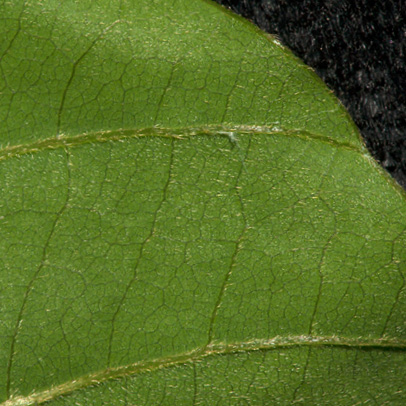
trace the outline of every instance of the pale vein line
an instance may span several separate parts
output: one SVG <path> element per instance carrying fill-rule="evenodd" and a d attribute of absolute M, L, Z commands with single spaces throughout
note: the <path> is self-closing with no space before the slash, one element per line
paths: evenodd
<path fill-rule="evenodd" d="M 251 144 L 251 139 L 250 139 L 238 173 L 236 179 L 235 192 L 240 202 L 240 206 L 243 219 L 244 225 L 236 242 L 234 251 L 232 255 L 229 269 L 225 276 L 218 296 L 214 307 L 212 313 L 209 324 L 207 345 L 210 345 L 212 343 L 214 336 L 214 327 L 219 309 L 224 296 L 226 290 L 229 284 L 229 280 L 231 276 L 233 269 L 236 265 L 236 258 L 241 249 L 242 245 L 243 238 L 248 228 L 247 222 L 245 216 L 243 200 L 241 197 L 238 184 L 243 170 L 245 161 L 249 152 Z M 239 141 L 234 141 L 237 143 Z"/>
<path fill-rule="evenodd" d="M 238 64 L 239 68 L 238 71 L 235 76 L 234 81 L 227 95 L 225 104 L 222 117 L 220 121 L 223 123 L 225 122 L 225 118 L 227 115 L 229 111 L 230 107 L 230 103 L 232 96 L 235 91 L 235 89 L 239 87 L 238 84 L 238 79 L 241 73 L 241 64 L 242 63 Z M 241 63 L 243 59 L 244 58 L 242 58 Z"/>
<path fill-rule="evenodd" d="M 7 77 L 4 72 L 3 68 L 1 66 L 4 58 L 12 47 L 14 42 L 15 42 L 21 31 L 21 24 L 22 16 L 27 3 L 27 1 L 25 1 L 23 5 L 17 21 L 17 29 L 14 35 L 11 40 L 10 40 L 8 45 L 1 56 L 0 57 L 0 67 L 1 75 L 3 76 L 3 80 L 6 85 L 6 86 L 11 88 L 7 82 Z M 16 92 L 12 90 L 9 103 L 9 107 L 7 110 L 5 117 L 2 118 L 3 122 L 7 122 L 9 118 L 10 111 L 11 111 L 10 107 L 13 103 Z"/>
<path fill-rule="evenodd" d="M 26 0 L 22 6 L 21 11 L 18 17 L 17 22 L 17 28 L 15 33 L 13 37 L 12 37 L 0 58 L 0 63 L 1 63 L 4 57 L 8 52 L 11 48 L 16 39 L 17 38 L 21 31 L 21 25 L 22 15 L 24 14 L 24 10 L 26 6 L 27 2 L 27 0 Z"/>
<path fill-rule="evenodd" d="M 197 388 L 197 378 L 196 363 L 193 363 L 193 397 L 192 406 L 196 406 L 197 404 L 197 397 L 198 393 Z"/>
<path fill-rule="evenodd" d="M 61 102 L 58 110 L 57 117 L 57 135 L 60 131 L 61 121 L 61 117 L 63 109 L 65 104 L 66 96 L 75 75 L 77 67 L 84 58 L 91 50 L 100 39 L 113 27 L 121 20 L 117 20 L 107 27 L 94 39 L 90 45 L 82 54 L 73 64 L 71 74 L 68 80 L 62 95 Z"/>
<path fill-rule="evenodd" d="M 317 312 L 319 307 L 322 294 L 323 283 L 324 279 L 323 270 L 324 263 L 327 256 L 327 250 L 331 247 L 331 243 L 334 238 L 337 234 L 337 220 L 334 212 L 325 200 L 319 195 L 322 188 L 324 182 L 329 172 L 335 158 L 335 154 L 333 154 L 330 161 L 322 175 L 320 183 L 318 189 L 315 193 L 315 195 L 318 195 L 319 200 L 324 204 L 328 211 L 330 211 L 332 216 L 334 220 L 334 227 L 333 231 L 328 238 L 327 241 L 323 247 L 318 267 L 319 283 L 317 295 L 310 321 L 309 326 L 308 334 L 312 335 Z"/>
<path fill-rule="evenodd" d="M 98 385 L 105 382 L 138 375 L 144 373 L 152 373 L 159 370 L 179 365 L 195 363 L 211 356 L 224 356 L 242 353 L 249 353 L 261 351 L 274 351 L 279 349 L 302 348 L 340 348 L 350 350 L 381 350 L 406 351 L 406 340 L 399 340 L 391 338 L 368 339 L 333 336 L 313 336 L 299 335 L 301 336 L 282 337 L 278 336 L 270 339 L 259 339 L 234 343 L 214 343 L 190 351 L 152 360 L 142 361 L 132 364 L 103 370 L 80 377 L 40 392 L 34 392 L 30 395 L 13 397 L 4 402 L 0 406 L 27 406 L 35 404 L 40 404 L 81 389 Z"/>
<path fill-rule="evenodd" d="M 391 307 L 388 315 L 385 321 L 381 334 L 382 336 L 386 334 L 386 331 L 393 314 L 395 313 L 395 309 L 398 304 L 400 301 L 400 297 L 405 288 L 406 283 L 405 278 L 405 277 L 402 271 L 398 267 L 399 274 L 402 280 L 401 285 L 397 291 L 394 301 Z M 398 236 L 392 244 L 392 248 L 391 263 L 396 263 L 394 252 L 394 245 L 399 236 Z"/>
<path fill-rule="evenodd" d="M 177 62 L 176 62 L 172 64 L 171 71 L 167 82 L 162 91 L 160 99 L 159 99 L 158 103 L 154 120 L 155 125 L 159 124 L 157 122 L 159 114 L 163 105 L 164 100 L 169 89 L 170 89 L 170 85 L 173 79 L 174 73 L 176 69 L 176 66 Z"/>
<path fill-rule="evenodd" d="M 146 136 L 159 136 L 180 139 L 198 135 L 214 135 L 226 132 L 234 132 L 240 134 L 282 136 L 301 139 L 307 141 L 312 141 L 321 142 L 329 145 L 333 147 L 345 149 L 360 153 L 364 156 L 369 158 L 369 155 L 364 147 L 360 146 L 355 146 L 346 142 L 340 142 L 325 136 L 305 131 L 304 130 L 286 129 L 264 126 L 234 125 L 209 125 L 197 127 L 171 128 L 166 128 L 154 127 L 139 129 L 122 129 L 107 131 L 90 132 L 72 136 L 60 134 L 57 136 L 35 141 L 31 143 L 8 146 L 0 149 L 0 161 L 28 154 L 32 154 L 40 152 L 44 150 L 52 150 L 60 148 L 72 148 L 80 145 L 110 142 L 118 142 Z"/>
<path fill-rule="evenodd" d="M 139 250 L 138 257 L 134 265 L 133 275 L 131 279 L 127 285 L 123 295 L 120 301 L 117 306 L 112 318 L 112 326 L 109 338 L 109 343 L 107 353 L 107 365 L 109 366 L 111 362 L 111 358 L 113 342 L 115 330 L 115 326 L 116 320 L 130 289 L 135 282 L 137 278 L 138 267 L 140 263 L 146 246 L 150 241 L 154 235 L 158 214 L 161 210 L 164 203 L 167 199 L 167 193 L 171 180 L 173 170 L 174 158 L 174 145 L 172 140 L 171 144 L 168 166 L 168 175 L 163 188 L 162 194 L 162 198 L 160 201 L 158 206 L 154 212 L 154 214 L 151 227 L 149 232 L 145 239 L 142 242 Z"/>
<path fill-rule="evenodd" d="M 400 270 L 399 273 L 402 279 L 402 284 L 399 289 L 398 289 L 395 297 L 394 302 L 390 309 L 389 313 L 385 321 L 382 331 L 381 335 L 387 334 L 386 333 L 386 331 L 390 321 L 395 311 L 396 306 L 399 304 L 400 300 L 401 293 L 404 291 L 405 287 L 405 279 L 403 274 Z"/>
<path fill-rule="evenodd" d="M 229 283 L 228 283 L 232 273 L 232 271 L 236 264 L 236 260 L 235 259 L 241 247 L 241 243 L 246 230 L 245 226 L 238 239 L 231 259 L 231 263 L 229 269 L 224 278 L 215 304 L 212 313 L 209 324 L 208 338 L 207 345 L 211 345 L 209 344 L 212 343 L 214 335 L 214 327 L 218 312 L 220 308 L 221 303 Z"/>
<path fill-rule="evenodd" d="M 50 242 L 55 232 L 56 227 L 64 211 L 66 210 L 70 196 L 70 184 L 71 180 L 70 163 L 69 153 L 67 151 L 67 191 L 65 201 L 58 212 L 57 212 L 49 233 L 43 248 L 40 263 L 28 284 L 23 299 L 17 318 L 12 337 L 10 348 L 10 357 L 7 365 L 6 378 L 6 392 L 8 397 L 10 396 L 11 386 L 11 375 L 14 361 L 16 341 L 22 326 L 23 316 L 26 309 L 27 303 L 34 284 L 46 263 L 47 253 Z"/>
<path fill-rule="evenodd" d="M 308 333 L 310 337 L 313 333 L 314 325 L 316 317 L 320 303 L 322 292 L 324 277 L 322 269 L 323 267 L 327 252 L 331 245 L 331 242 L 337 233 L 336 230 L 336 219 L 334 211 L 330 207 L 319 195 L 319 198 L 324 204 L 328 210 L 332 213 L 334 220 L 334 231 L 329 237 L 327 241 L 322 250 L 321 256 L 318 267 L 319 281 L 318 290 L 316 299 L 312 314 L 310 320 Z M 300 389 L 304 384 L 307 376 L 309 363 L 311 355 L 312 348 L 309 348 L 308 351 L 305 364 L 303 370 L 302 377 L 301 381 L 295 389 L 293 393 L 293 400 L 296 401 L 297 394 Z M 329 163 L 323 174 L 316 195 L 320 192 L 325 179 L 335 158 L 335 154 L 334 153 Z"/>
<path fill-rule="evenodd" d="M 293 392 L 292 400 L 292 404 L 295 403 L 296 403 L 297 397 L 297 395 L 300 389 L 304 384 L 306 379 L 309 363 L 312 348 L 308 346 L 307 350 L 307 354 L 305 364 L 303 369 L 302 378 L 300 382 L 296 387 Z"/>

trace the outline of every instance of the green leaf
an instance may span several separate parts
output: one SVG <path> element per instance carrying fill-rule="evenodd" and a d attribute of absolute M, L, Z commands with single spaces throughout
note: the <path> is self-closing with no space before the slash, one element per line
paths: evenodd
<path fill-rule="evenodd" d="M 35 404 L 47 401 L 49 405 L 180 405 L 405 404 L 406 342 L 406 214 L 405 194 L 368 155 L 348 114 L 315 74 L 275 40 L 243 20 L 204 0 L 141 0 L 115 2 L 73 1 L 2 1 L 0 8 L 0 144 L 0 311 L 0 401 L 6 406 Z"/>

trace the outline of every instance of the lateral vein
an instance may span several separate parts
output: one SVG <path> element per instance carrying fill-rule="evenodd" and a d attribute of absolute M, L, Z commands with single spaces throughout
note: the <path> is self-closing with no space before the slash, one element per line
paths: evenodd
<path fill-rule="evenodd" d="M 362 147 L 355 146 L 345 141 L 339 142 L 329 137 L 301 130 L 289 130 L 273 127 L 264 126 L 232 125 L 208 125 L 199 127 L 169 128 L 154 127 L 139 129 L 122 129 L 105 131 L 89 132 L 73 136 L 61 134 L 57 136 L 35 141 L 31 143 L 8 146 L 0 149 L 0 161 L 28 154 L 32 154 L 40 152 L 44 150 L 53 150 L 61 148 L 70 148 L 82 145 L 110 142 L 120 142 L 139 137 L 152 136 L 166 137 L 180 139 L 198 135 L 224 135 L 225 132 L 242 134 L 280 136 L 286 136 L 311 141 L 316 141 L 331 145 L 333 147 L 346 149 L 366 154 Z"/>
<path fill-rule="evenodd" d="M 406 340 L 399 340 L 392 338 L 357 338 L 333 336 L 315 336 L 301 335 L 286 337 L 279 336 L 269 339 L 256 339 L 244 342 L 228 343 L 214 342 L 191 351 L 152 360 L 142 361 L 129 365 L 110 368 L 86 375 L 43 391 L 35 392 L 28 396 L 20 396 L 12 397 L 0 404 L 0 406 L 23 406 L 38 405 L 61 396 L 67 395 L 77 390 L 98 385 L 107 381 L 144 373 L 148 373 L 178 365 L 193 363 L 211 356 L 221 356 L 259 351 L 268 351 L 301 347 L 319 348 L 326 347 L 353 350 L 381 350 L 406 351 Z"/>

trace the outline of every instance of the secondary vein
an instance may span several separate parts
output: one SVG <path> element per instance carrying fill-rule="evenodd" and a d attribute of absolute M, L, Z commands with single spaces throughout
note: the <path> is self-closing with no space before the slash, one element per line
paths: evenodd
<path fill-rule="evenodd" d="M 326 347 L 353 350 L 381 350 L 406 351 L 406 340 L 400 340 L 392 338 L 358 338 L 334 336 L 315 336 L 302 335 L 283 337 L 279 336 L 268 339 L 255 339 L 244 342 L 230 343 L 215 342 L 187 352 L 150 360 L 142 361 L 128 365 L 111 368 L 91 373 L 40 392 L 34 392 L 28 396 L 12 397 L 8 400 L 0 404 L 0 406 L 21 406 L 38 405 L 64 395 L 69 394 L 80 389 L 98 385 L 108 381 L 136 375 L 143 373 L 152 373 L 158 370 L 184 364 L 193 363 L 212 356 L 222 356 L 259 351 L 272 351 L 280 349 L 301 348 L 319 348 Z"/>
<path fill-rule="evenodd" d="M 234 132 L 238 134 L 242 134 L 278 136 L 284 136 L 302 139 L 303 140 L 321 142 L 336 148 L 340 148 L 354 151 L 366 155 L 366 150 L 360 146 L 356 146 L 344 141 L 340 142 L 326 136 L 316 134 L 301 130 L 288 130 L 279 128 L 263 126 L 231 125 L 206 125 L 208 126 L 177 128 L 168 128 L 154 127 L 139 129 L 122 129 L 106 131 L 88 132 L 72 136 L 61 134 L 57 136 L 35 141 L 31 143 L 8 146 L 0 149 L 0 161 L 29 154 L 34 154 L 46 150 L 53 150 L 61 148 L 71 148 L 87 144 L 91 144 L 111 142 L 120 142 L 141 137 L 150 136 L 170 137 L 171 138 L 180 139 L 198 135 L 210 135 L 223 134 L 226 132 Z"/>

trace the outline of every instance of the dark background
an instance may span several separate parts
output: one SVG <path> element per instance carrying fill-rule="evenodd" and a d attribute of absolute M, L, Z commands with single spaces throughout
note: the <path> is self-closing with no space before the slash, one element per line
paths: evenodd
<path fill-rule="evenodd" d="M 372 154 L 391 175 L 406 189 L 406 22 L 406 2 L 402 0 L 383 0 L 377 1 L 353 0 L 214 0 L 250 20 L 264 30 L 277 36 L 287 46 L 308 65 L 312 67 L 324 81 L 335 93 L 347 109 L 363 135 L 366 145 Z"/>

